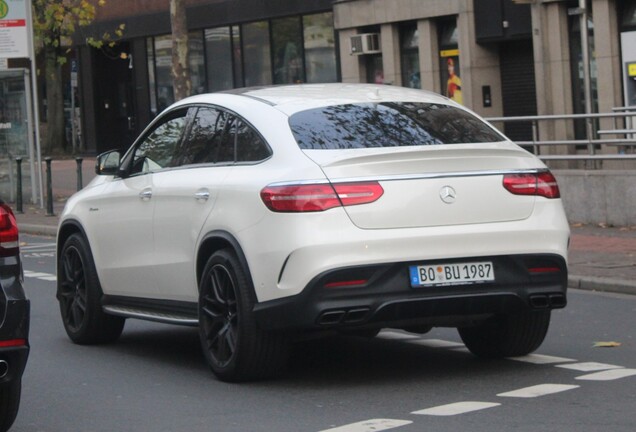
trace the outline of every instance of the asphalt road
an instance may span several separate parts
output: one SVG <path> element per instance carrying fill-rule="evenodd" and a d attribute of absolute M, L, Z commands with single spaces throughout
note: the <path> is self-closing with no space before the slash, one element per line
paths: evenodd
<path fill-rule="evenodd" d="M 527 431 L 634 431 L 636 423 L 636 297 L 570 290 L 568 308 L 553 313 L 552 327 L 545 342 L 535 355 L 525 359 L 488 361 L 480 360 L 465 351 L 454 329 L 436 329 L 422 336 L 387 329 L 374 339 L 347 337 L 304 342 L 296 346 L 290 371 L 278 380 L 244 384 L 228 384 L 217 381 L 205 365 L 199 347 L 196 329 L 129 320 L 118 343 L 102 346 L 76 346 L 67 339 L 60 320 L 55 294 L 53 238 L 22 236 L 26 287 L 32 303 L 31 340 L 32 349 L 23 382 L 22 406 L 12 432 L 161 431 L 201 431 L 360 432 L 385 430 L 408 431 L 483 431 L 504 430 Z M 596 342 L 619 342 L 618 347 L 594 347 Z"/>

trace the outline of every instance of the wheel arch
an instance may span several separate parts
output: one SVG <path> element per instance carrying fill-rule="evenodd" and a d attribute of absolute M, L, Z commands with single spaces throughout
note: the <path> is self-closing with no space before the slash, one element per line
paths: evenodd
<path fill-rule="evenodd" d="M 200 280 L 208 258 L 215 252 L 224 249 L 231 249 L 235 254 L 240 263 L 243 267 L 252 290 L 254 291 L 255 298 L 257 298 L 251 273 L 247 260 L 238 240 L 231 234 L 226 231 L 217 230 L 210 232 L 204 236 L 197 251 L 196 262 L 196 270 L 197 284 Z"/>
<path fill-rule="evenodd" d="M 85 231 L 80 222 L 74 219 L 68 219 L 61 224 L 58 230 L 57 237 L 56 251 L 58 258 L 64 245 L 64 244 L 68 238 L 72 235 L 77 233 L 81 234 L 90 246 L 90 243 L 87 236 Z"/>

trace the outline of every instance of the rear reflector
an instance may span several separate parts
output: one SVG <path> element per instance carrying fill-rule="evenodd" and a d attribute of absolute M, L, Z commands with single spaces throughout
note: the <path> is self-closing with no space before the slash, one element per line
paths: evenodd
<path fill-rule="evenodd" d="M 537 267 L 533 268 L 529 268 L 528 270 L 529 272 L 534 274 L 543 273 L 551 273 L 560 272 L 560 268 L 558 267 Z"/>
<path fill-rule="evenodd" d="M 379 182 L 362 182 L 360 183 L 326 184 L 310 184 L 275 186 L 267 186 L 261 192 L 261 197 L 266 206 L 271 210 L 277 212 L 313 212 L 324 211 L 336 207 L 364 204 L 373 202 L 380 198 L 384 192 Z"/>
<path fill-rule="evenodd" d="M 21 346 L 25 346 L 26 344 L 26 340 L 24 339 L 14 339 L 10 340 L 0 341 L 0 348 L 12 347 Z"/>
<path fill-rule="evenodd" d="M 338 281 L 328 283 L 323 286 L 326 288 L 332 288 L 345 287 L 361 285 L 367 283 L 367 280 L 363 279 L 359 280 L 356 280 Z"/>
<path fill-rule="evenodd" d="M 526 195 L 541 196 L 547 198 L 560 198 L 560 191 L 556 180 L 550 171 L 543 171 L 538 173 L 512 174 L 508 174 L 504 176 L 503 183 L 504 188 L 513 194 L 518 195 Z"/>

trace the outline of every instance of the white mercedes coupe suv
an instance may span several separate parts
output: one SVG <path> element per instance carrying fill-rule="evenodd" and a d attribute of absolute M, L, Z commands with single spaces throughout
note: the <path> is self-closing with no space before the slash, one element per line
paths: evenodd
<path fill-rule="evenodd" d="M 61 217 L 57 239 L 58 273 L 57 295 L 64 325 L 70 339 L 79 345 L 112 342 L 120 336 L 127 317 L 198 327 L 205 359 L 219 380 L 240 381 L 270 376 L 284 369 L 292 340 L 312 334 L 343 332 L 373 335 L 386 326 L 424 334 L 434 326 L 456 327 L 469 350 L 481 357 L 523 356 L 539 347 L 547 333 L 552 309 L 566 306 L 568 227 L 555 177 L 538 158 L 514 144 L 478 116 L 444 97 L 419 90 L 363 84 L 327 84 L 252 88 L 194 96 L 175 103 L 159 115 L 124 154 L 114 150 L 97 157 L 96 178 L 68 201 Z"/>

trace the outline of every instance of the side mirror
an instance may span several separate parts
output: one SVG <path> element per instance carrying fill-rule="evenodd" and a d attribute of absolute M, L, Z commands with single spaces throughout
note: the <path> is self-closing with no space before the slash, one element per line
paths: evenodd
<path fill-rule="evenodd" d="M 95 173 L 98 175 L 117 175 L 119 172 L 121 155 L 120 151 L 116 150 L 112 150 L 101 154 L 96 158 Z"/>

